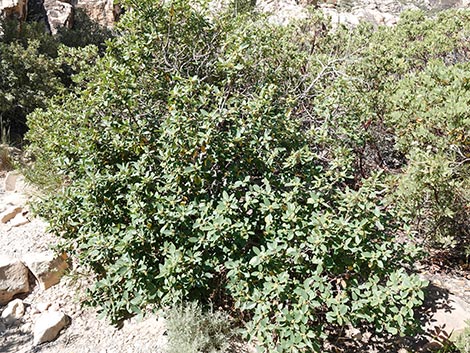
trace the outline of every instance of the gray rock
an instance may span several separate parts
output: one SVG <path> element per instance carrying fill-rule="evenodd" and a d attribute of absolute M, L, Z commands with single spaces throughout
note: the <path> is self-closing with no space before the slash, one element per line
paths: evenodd
<path fill-rule="evenodd" d="M 34 325 L 33 334 L 34 334 L 33 345 L 36 346 L 42 343 L 54 340 L 58 335 L 61 330 L 69 323 L 69 319 L 64 313 L 56 311 L 49 311 L 40 315 L 37 319 Z"/>
<path fill-rule="evenodd" d="M 35 310 L 39 313 L 43 313 L 47 311 L 51 305 L 51 303 L 45 302 L 40 302 L 42 303 L 37 303 L 35 306 Z"/>
<path fill-rule="evenodd" d="M 77 0 L 76 4 L 76 8 L 80 8 L 84 10 L 89 16 L 92 20 L 98 23 L 103 26 L 111 27 L 118 18 L 121 11 L 118 5 L 116 6 L 114 0 Z"/>
<path fill-rule="evenodd" d="M 27 11 L 27 5 L 28 1 L 26 0 L 0 0 L 0 13 L 2 13 L 8 18 L 16 18 L 21 20 L 25 20 L 26 19 Z"/>
<path fill-rule="evenodd" d="M 435 308 L 424 328 L 426 332 L 445 332 L 449 335 L 461 332 L 467 327 L 466 321 L 470 320 L 470 312 L 467 308 L 467 304 L 461 299 L 455 295 L 449 294 L 449 297 L 446 299 L 445 304 Z"/>
<path fill-rule="evenodd" d="M 66 260 L 66 255 L 58 256 L 51 251 L 36 253 L 30 253 L 25 255 L 22 260 L 33 274 L 38 281 L 41 289 L 45 290 L 58 283 L 68 267 Z"/>
<path fill-rule="evenodd" d="M 3 311 L 1 317 L 7 321 L 7 322 L 11 322 L 19 319 L 24 316 L 25 311 L 25 307 L 22 300 L 20 299 L 16 299 L 10 302 L 9 302 L 5 309 Z"/>
<path fill-rule="evenodd" d="M 0 305 L 6 304 L 17 294 L 29 292 L 28 270 L 23 263 L 13 258 L 4 255 L 0 255 Z"/>
<path fill-rule="evenodd" d="M 57 34 L 58 29 L 62 27 L 71 28 L 73 24 L 73 6 L 69 3 L 64 1 L 50 0 L 44 0 L 44 8 L 46 11 L 47 17 L 52 34 Z"/>
<path fill-rule="evenodd" d="M 10 171 L 12 172 L 8 172 L 5 178 L 4 183 L 4 190 L 8 192 L 15 191 L 16 187 L 16 182 L 19 176 L 19 173 L 16 171 Z"/>

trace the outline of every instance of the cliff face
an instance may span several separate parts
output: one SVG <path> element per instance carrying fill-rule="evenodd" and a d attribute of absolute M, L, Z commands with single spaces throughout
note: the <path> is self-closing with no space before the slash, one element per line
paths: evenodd
<path fill-rule="evenodd" d="M 4 16 L 9 17 L 13 17 L 22 20 L 26 19 L 28 6 L 28 0 L 0 0 L 0 13 L 3 13 Z"/>
<path fill-rule="evenodd" d="M 111 27 L 117 19 L 120 12 L 120 9 L 118 5 L 114 5 L 114 0 L 76 0 L 74 6 L 77 8 L 85 9 L 84 10 L 90 17 L 93 20 L 104 26 Z"/>
<path fill-rule="evenodd" d="M 113 0 L 19 0 L 0 0 L 0 14 L 7 17 L 22 20 L 28 18 L 44 20 L 50 29 L 52 33 L 56 33 L 58 28 L 63 27 L 70 27 L 73 25 L 74 13 L 76 9 L 83 9 L 88 15 L 90 19 L 104 26 L 108 27 L 112 26 L 120 12 L 120 8 L 114 5 Z"/>

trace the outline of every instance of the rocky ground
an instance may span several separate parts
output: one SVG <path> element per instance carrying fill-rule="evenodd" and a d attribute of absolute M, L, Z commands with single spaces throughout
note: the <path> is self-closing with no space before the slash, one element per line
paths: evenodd
<path fill-rule="evenodd" d="M 59 283 L 45 290 L 42 289 L 32 277 L 31 280 L 32 288 L 30 293 L 16 296 L 21 299 L 25 307 L 25 313 L 16 320 L 0 317 L 0 352 L 5 353 L 24 353 L 28 352 L 54 353 L 58 352 L 69 353 L 112 353 L 145 353 L 149 352 L 156 353 L 162 352 L 165 342 L 163 320 L 155 315 L 149 315 L 144 321 L 132 320 L 126 321 L 120 330 L 104 321 L 98 319 L 96 310 L 81 307 L 79 303 L 88 284 L 86 279 L 77 279 L 77 275 L 72 274 L 63 276 Z M 47 233 L 45 222 L 37 218 L 30 218 L 30 222 L 16 227 L 11 227 L 11 221 L 5 224 L 0 223 L 0 255 L 6 255 L 19 259 L 24 258 L 34 252 L 45 252 L 59 241 L 53 236 Z M 61 312 L 67 315 L 67 323 L 56 340 L 33 347 L 35 324 L 43 314 L 49 312 Z M 0 190 L 0 212 L 12 205 L 22 207 L 23 213 L 27 211 L 26 203 L 30 189 L 25 188 L 22 180 L 17 181 L 18 186 L 14 192 Z M 0 185 L 4 184 L 4 178 L 0 178 Z M 6 307 L 0 307 L 0 311 L 4 311 Z"/>
<path fill-rule="evenodd" d="M 255 3 L 259 10 L 270 14 L 270 18 L 272 22 L 280 24 L 286 24 L 293 18 L 305 18 L 309 15 L 304 4 L 311 4 L 316 2 L 323 13 L 330 17 L 333 29 L 342 24 L 351 27 L 357 26 L 362 21 L 366 21 L 371 23 L 376 26 L 384 25 L 391 26 L 397 23 L 400 13 L 406 10 L 423 10 L 429 13 L 434 13 L 444 10 L 454 8 L 468 8 L 470 4 L 470 0 L 316 0 L 259 0 Z"/>

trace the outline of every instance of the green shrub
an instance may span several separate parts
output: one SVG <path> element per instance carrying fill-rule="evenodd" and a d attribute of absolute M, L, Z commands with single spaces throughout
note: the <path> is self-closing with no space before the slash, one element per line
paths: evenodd
<path fill-rule="evenodd" d="M 234 337 L 234 331 L 230 317 L 227 314 L 220 311 L 212 311 L 204 312 L 198 304 L 194 302 L 183 306 L 179 306 L 166 311 L 165 313 L 168 342 L 166 353 L 224 353 L 228 351 L 230 342 Z"/>
<path fill-rule="evenodd" d="M 206 18 L 182 0 L 158 4 L 151 0 L 129 2 L 135 10 L 127 13 L 117 30 L 122 34 L 110 43 L 104 58 L 98 60 L 90 79 L 69 96 L 51 103 L 47 111 L 37 111 L 29 117 L 31 146 L 43 152 L 38 162 L 63 175 L 68 187 L 51 195 L 40 207 L 54 231 L 66 240 L 65 248 L 95 272 L 97 281 L 89 300 L 116 321 L 130 313 L 138 313 L 149 304 L 165 305 L 196 300 L 204 304 L 216 303 L 247 319 L 248 336 L 255 338 L 267 352 L 297 352 L 320 351 L 328 330 L 341 328 L 347 324 L 358 326 L 365 322 L 393 334 L 404 333 L 413 325 L 413 308 L 421 303 L 423 282 L 406 272 L 416 253 L 409 243 L 396 241 L 396 233 L 405 236 L 410 233 L 393 206 L 383 201 L 388 190 L 381 173 L 371 172 L 368 178 L 357 178 L 354 147 L 364 139 L 361 112 L 369 110 L 349 77 L 340 73 L 344 57 L 330 58 L 332 42 L 341 43 L 346 37 L 330 38 L 318 17 L 299 25 L 277 27 L 256 16 Z M 335 55 L 344 55 L 344 49 L 336 49 Z"/>
<path fill-rule="evenodd" d="M 36 108 L 45 106 L 45 101 L 60 90 L 61 83 L 58 77 L 60 66 L 52 59 L 46 55 L 39 53 L 40 42 L 36 41 L 30 41 L 25 49 L 20 43 L 15 42 L 8 44 L 0 42 L 0 70 L 2 73 L 0 77 L 0 125 L 2 135 L 7 141 L 2 141 L 5 143 L 10 141 L 15 142 L 21 141 L 22 136 L 26 131 L 26 115 L 31 112 Z"/>
<path fill-rule="evenodd" d="M 421 73 L 412 75 L 401 81 L 392 100 L 393 106 L 388 121 L 395 127 L 397 136 L 397 146 L 409 159 L 408 166 L 399 181 L 398 195 L 400 200 L 419 224 L 419 228 L 424 234 L 432 236 L 432 240 L 448 243 L 454 240 L 467 242 L 470 235 L 470 128 L 470 87 L 469 64 L 463 64 L 448 66 L 439 61 L 430 65 Z M 411 96 L 408 92 L 415 92 Z"/>
<path fill-rule="evenodd" d="M 468 36 L 470 32 L 470 11 L 446 11 L 432 18 L 428 17 L 422 12 L 408 12 L 403 14 L 397 26 L 392 28 L 380 28 L 375 32 L 368 30 L 366 26 L 357 30 L 345 48 L 348 60 L 342 68 L 351 78 L 346 89 L 333 91 L 342 94 L 338 99 L 344 116 L 339 122 L 335 120 L 335 125 L 347 131 L 340 136 L 349 136 L 348 143 L 355 156 L 356 176 L 367 176 L 378 170 L 389 172 L 392 188 L 396 188 L 391 202 L 402 208 L 406 216 L 412 220 L 413 228 L 433 244 L 440 243 L 449 245 L 467 242 L 470 234 L 469 213 L 470 198 L 469 183 L 469 155 L 468 82 Z M 353 126 L 362 126 L 362 130 Z"/>
<path fill-rule="evenodd" d="M 105 46 L 104 41 L 111 37 L 111 32 L 94 23 L 82 12 L 78 11 L 76 15 L 76 22 L 73 29 L 61 29 L 56 37 L 46 33 L 44 24 L 33 22 L 19 22 L 15 20 L 0 20 L 0 75 L 0 135 L 4 143 L 22 144 L 22 138 L 27 130 L 26 121 L 26 116 L 37 108 L 44 108 L 47 100 L 58 94 L 66 87 L 73 87 L 76 82 L 72 77 L 83 69 L 85 59 L 90 59 L 91 44 L 102 52 Z M 70 61 L 71 52 L 75 57 Z M 73 48 L 88 47 L 80 50 Z"/>

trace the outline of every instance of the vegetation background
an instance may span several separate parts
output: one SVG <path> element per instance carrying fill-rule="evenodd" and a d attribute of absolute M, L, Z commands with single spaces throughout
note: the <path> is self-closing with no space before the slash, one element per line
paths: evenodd
<path fill-rule="evenodd" d="M 16 24 L 5 24 L 1 40 L 0 117 L 3 139 L 19 140 L 28 126 L 26 142 L 36 161 L 27 173 L 30 179 L 44 188 L 44 197 L 35 209 L 50 222 L 51 230 L 64 238 L 62 247 L 92 273 L 97 283 L 89 295 L 89 304 L 97 306 L 114 322 L 148 310 L 194 302 L 223 309 L 246 338 L 254 339 L 265 352 L 319 352 L 348 325 L 373 328 L 380 335 L 406 335 L 417 329 L 413 311 L 423 303 L 425 284 L 414 271 L 414 264 L 432 247 L 453 249 L 460 258 L 468 257 L 470 197 L 469 190 L 470 134 L 469 106 L 469 11 L 448 11 L 429 18 L 422 12 L 406 12 L 394 28 L 374 27 L 364 23 L 354 29 L 340 27 L 331 32 L 329 21 L 313 10 L 308 18 L 283 26 L 274 25 L 247 5 L 211 16 L 204 5 L 194 6 L 183 0 L 160 3 L 128 0 L 122 4 L 134 10 L 127 12 L 112 33 L 85 23 L 83 31 L 63 31 L 53 38 L 34 25 L 25 25 L 19 35 Z M 214 332 L 233 332 L 219 325 L 222 316 L 213 313 Z M 205 344 L 187 351 L 221 349 L 220 343 Z M 185 309 L 202 316 L 199 307 L 188 304 Z"/>

